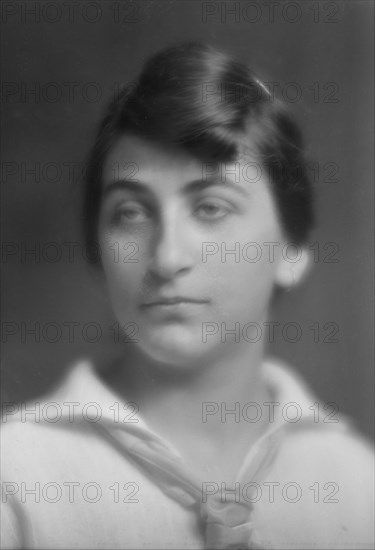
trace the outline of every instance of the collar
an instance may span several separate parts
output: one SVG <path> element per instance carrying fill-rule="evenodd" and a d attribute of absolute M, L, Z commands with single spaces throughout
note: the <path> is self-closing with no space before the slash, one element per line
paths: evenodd
<path fill-rule="evenodd" d="M 81 360 L 70 368 L 63 381 L 54 395 L 54 400 L 61 403 L 69 402 L 75 418 L 79 416 L 92 423 L 118 424 L 127 430 L 129 434 L 150 436 L 168 447 L 174 455 L 182 458 L 178 451 L 167 441 L 149 428 L 144 419 L 140 416 L 136 404 L 122 399 L 109 388 L 100 378 L 94 365 L 88 360 Z M 314 413 L 314 407 L 318 402 L 317 397 L 309 389 L 301 377 L 288 366 L 278 360 L 268 359 L 262 365 L 262 376 L 274 399 L 263 410 L 267 412 L 270 421 L 267 429 L 258 440 L 250 449 L 238 474 L 239 479 L 248 472 L 251 462 L 255 468 L 255 455 L 261 455 L 260 449 L 284 436 L 285 431 L 295 430 L 306 425 L 322 427 L 325 415 L 319 413 L 317 422 Z M 337 424 L 327 424 L 336 427 L 344 427 L 345 422 Z"/>

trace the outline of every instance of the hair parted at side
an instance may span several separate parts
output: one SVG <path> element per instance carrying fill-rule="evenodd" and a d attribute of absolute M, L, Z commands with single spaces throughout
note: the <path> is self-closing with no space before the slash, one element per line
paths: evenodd
<path fill-rule="evenodd" d="M 119 137 L 127 133 L 149 140 L 176 145 L 204 162 L 229 162 L 248 152 L 255 153 L 260 164 L 267 172 L 281 222 L 288 237 L 298 244 L 305 242 L 313 224 L 312 188 L 307 172 L 301 132 L 282 102 L 271 97 L 266 88 L 248 67 L 231 56 L 207 45 L 195 43 L 185 43 L 162 50 L 146 62 L 137 81 L 123 89 L 118 98 L 113 100 L 100 126 L 95 143 L 88 160 L 84 193 L 85 240 L 88 245 L 97 243 L 97 228 L 101 201 L 102 185 L 101 177 L 103 164 L 108 153 Z"/>

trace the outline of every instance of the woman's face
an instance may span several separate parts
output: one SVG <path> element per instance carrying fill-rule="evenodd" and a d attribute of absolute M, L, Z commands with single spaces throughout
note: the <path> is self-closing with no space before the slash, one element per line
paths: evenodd
<path fill-rule="evenodd" d="M 120 325 L 131 332 L 144 352 L 156 361 L 177 366 L 195 365 L 205 358 L 223 353 L 223 346 L 239 346 L 238 337 L 226 332 L 236 329 L 241 341 L 255 339 L 254 332 L 247 323 L 261 323 L 266 320 L 267 310 L 274 285 L 284 240 L 273 198 L 265 175 L 247 161 L 215 165 L 202 163 L 181 150 L 151 143 L 132 136 L 123 136 L 111 150 L 104 165 L 103 178 L 103 196 L 99 222 L 99 232 L 103 266 L 113 309 Z"/>

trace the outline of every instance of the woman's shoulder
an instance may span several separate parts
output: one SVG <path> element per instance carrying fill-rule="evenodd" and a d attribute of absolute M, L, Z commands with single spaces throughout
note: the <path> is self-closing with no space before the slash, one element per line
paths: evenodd
<path fill-rule="evenodd" d="M 78 447 L 80 457 L 96 453 L 102 454 L 109 453 L 109 448 L 100 431 L 101 426 L 123 427 L 128 430 L 142 428 L 145 424 L 137 414 L 136 408 L 113 393 L 104 383 L 96 366 L 90 360 L 82 359 L 72 364 L 51 391 L 25 403 L 4 402 L 2 410 L 2 447 L 4 451 L 2 470 L 22 470 L 24 466 L 28 470 L 44 465 L 46 469 L 62 467 L 60 463 L 69 461 L 73 464 L 81 463 L 76 451 Z"/>
<path fill-rule="evenodd" d="M 372 528 L 374 513 L 374 455 L 373 444 L 356 427 L 354 423 L 333 404 L 328 408 L 320 401 L 299 375 L 287 366 L 279 363 L 272 363 L 266 366 L 266 375 L 277 390 L 277 400 L 280 404 L 279 420 L 283 435 L 274 465 L 267 478 L 270 488 L 274 482 L 275 498 L 279 495 L 279 506 L 268 505 L 266 517 L 277 523 L 283 517 L 283 525 L 278 526 L 292 537 L 297 523 L 303 524 L 303 532 L 297 542 L 304 547 L 304 541 L 315 541 L 319 547 L 342 547 L 359 548 L 368 547 L 373 538 Z M 306 517 L 311 519 L 306 525 Z"/>
<path fill-rule="evenodd" d="M 349 418 L 334 407 L 325 408 L 303 379 L 289 367 L 279 362 L 271 362 L 265 366 L 265 376 L 275 390 L 274 410 L 279 412 L 277 419 L 281 435 L 276 459 L 266 477 L 260 484 L 258 491 L 262 498 L 254 512 L 257 524 L 261 532 L 268 532 L 271 538 L 266 540 L 271 546 L 277 543 L 280 548 L 285 548 L 281 542 L 285 538 L 286 548 L 292 539 L 296 547 L 305 548 L 311 544 L 321 548 L 370 548 L 373 540 L 374 494 L 374 458 L 373 445 L 355 426 Z M 271 533 L 268 528 L 270 521 L 274 527 Z M 300 525 L 300 531 L 296 532 L 296 525 Z"/>
<path fill-rule="evenodd" d="M 103 415 L 103 405 L 113 401 L 113 395 L 101 380 L 95 365 L 89 360 L 81 359 L 68 366 L 65 372 L 49 391 L 25 402 L 5 402 L 2 406 L 2 429 L 6 431 L 19 431 L 26 434 L 29 429 L 40 427 L 57 426 L 61 421 L 71 423 L 79 422 L 82 418 L 93 421 Z"/>
<path fill-rule="evenodd" d="M 17 401 L 4 401 L 2 405 L 2 412 L 1 419 L 2 429 L 8 428 L 13 430 L 21 427 L 20 424 L 29 426 L 42 424 L 43 422 L 52 423 L 60 416 L 62 417 L 69 409 L 69 401 L 73 387 L 75 387 L 74 393 L 81 392 L 81 386 L 91 378 L 93 377 L 94 370 L 91 362 L 87 360 L 81 359 L 67 366 L 64 373 L 55 383 L 49 391 L 38 395 L 23 402 Z M 64 406 L 67 410 L 63 410 Z"/>
<path fill-rule="evenodd" d="M 289 366 L 282 362 L 270 359 L 264 366 L 264 374 L 267 384 L 273 389 L 274 401 L 268 404 L 268 409 L 273 411 L 273 417 L 271 421 L 277 422 L 286 436 L 281 439 L 280 456 L 285 452 L 290 460 L 294 455 L 302 466 L 310 463 L 311 469 L 324 467 L 326 472 L 330 465 L 336 473 L 338 468 L 344 470 L 353 468 L 353 460 L 358 463 L 362 461 L 370 464 L 374 459 L 373 443 L 359 431 L 352 419 L 341 411 L 339 405 L 333 402 L 323 403 L 311 389 L 303 378 Z"/>
<path fill-rule="evenodd" d="M 86 360 L 80 360 L 69 366 L 60 380 L 49 392 L 24 402 L 6 402 L 2 404 L 1 433 L 2 447 L 4 451 L 3 464 L 3 470 L 8 466 L 18 467 L 23 463 L 27 464 L 29 469 L 32 464 L 42 464 L 51 460 L 51 452 L 57 457 L 62 449 L 66 453 L 74 439 L 80 439 L 82 448 L 82 432 L 90 436 L 90 427 L 102 417 L 105 398 L 92 363 Z"/>

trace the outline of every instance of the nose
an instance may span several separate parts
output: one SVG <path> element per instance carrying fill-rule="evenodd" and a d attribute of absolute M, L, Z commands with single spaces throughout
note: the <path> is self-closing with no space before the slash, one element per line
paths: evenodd
<path fill-rule="evenodd" d="M 149 264 L 149 272 L 158 278 L 167 279 L 172 279 L 177 275 L 189 272 L 193 265 L 193 259 L 191 243 L 189 245 L 189 232 L 186 224 L 177 213 L 167 218 L 165 217 L 160 221 L 151 244 L 151 256 Z"/>

